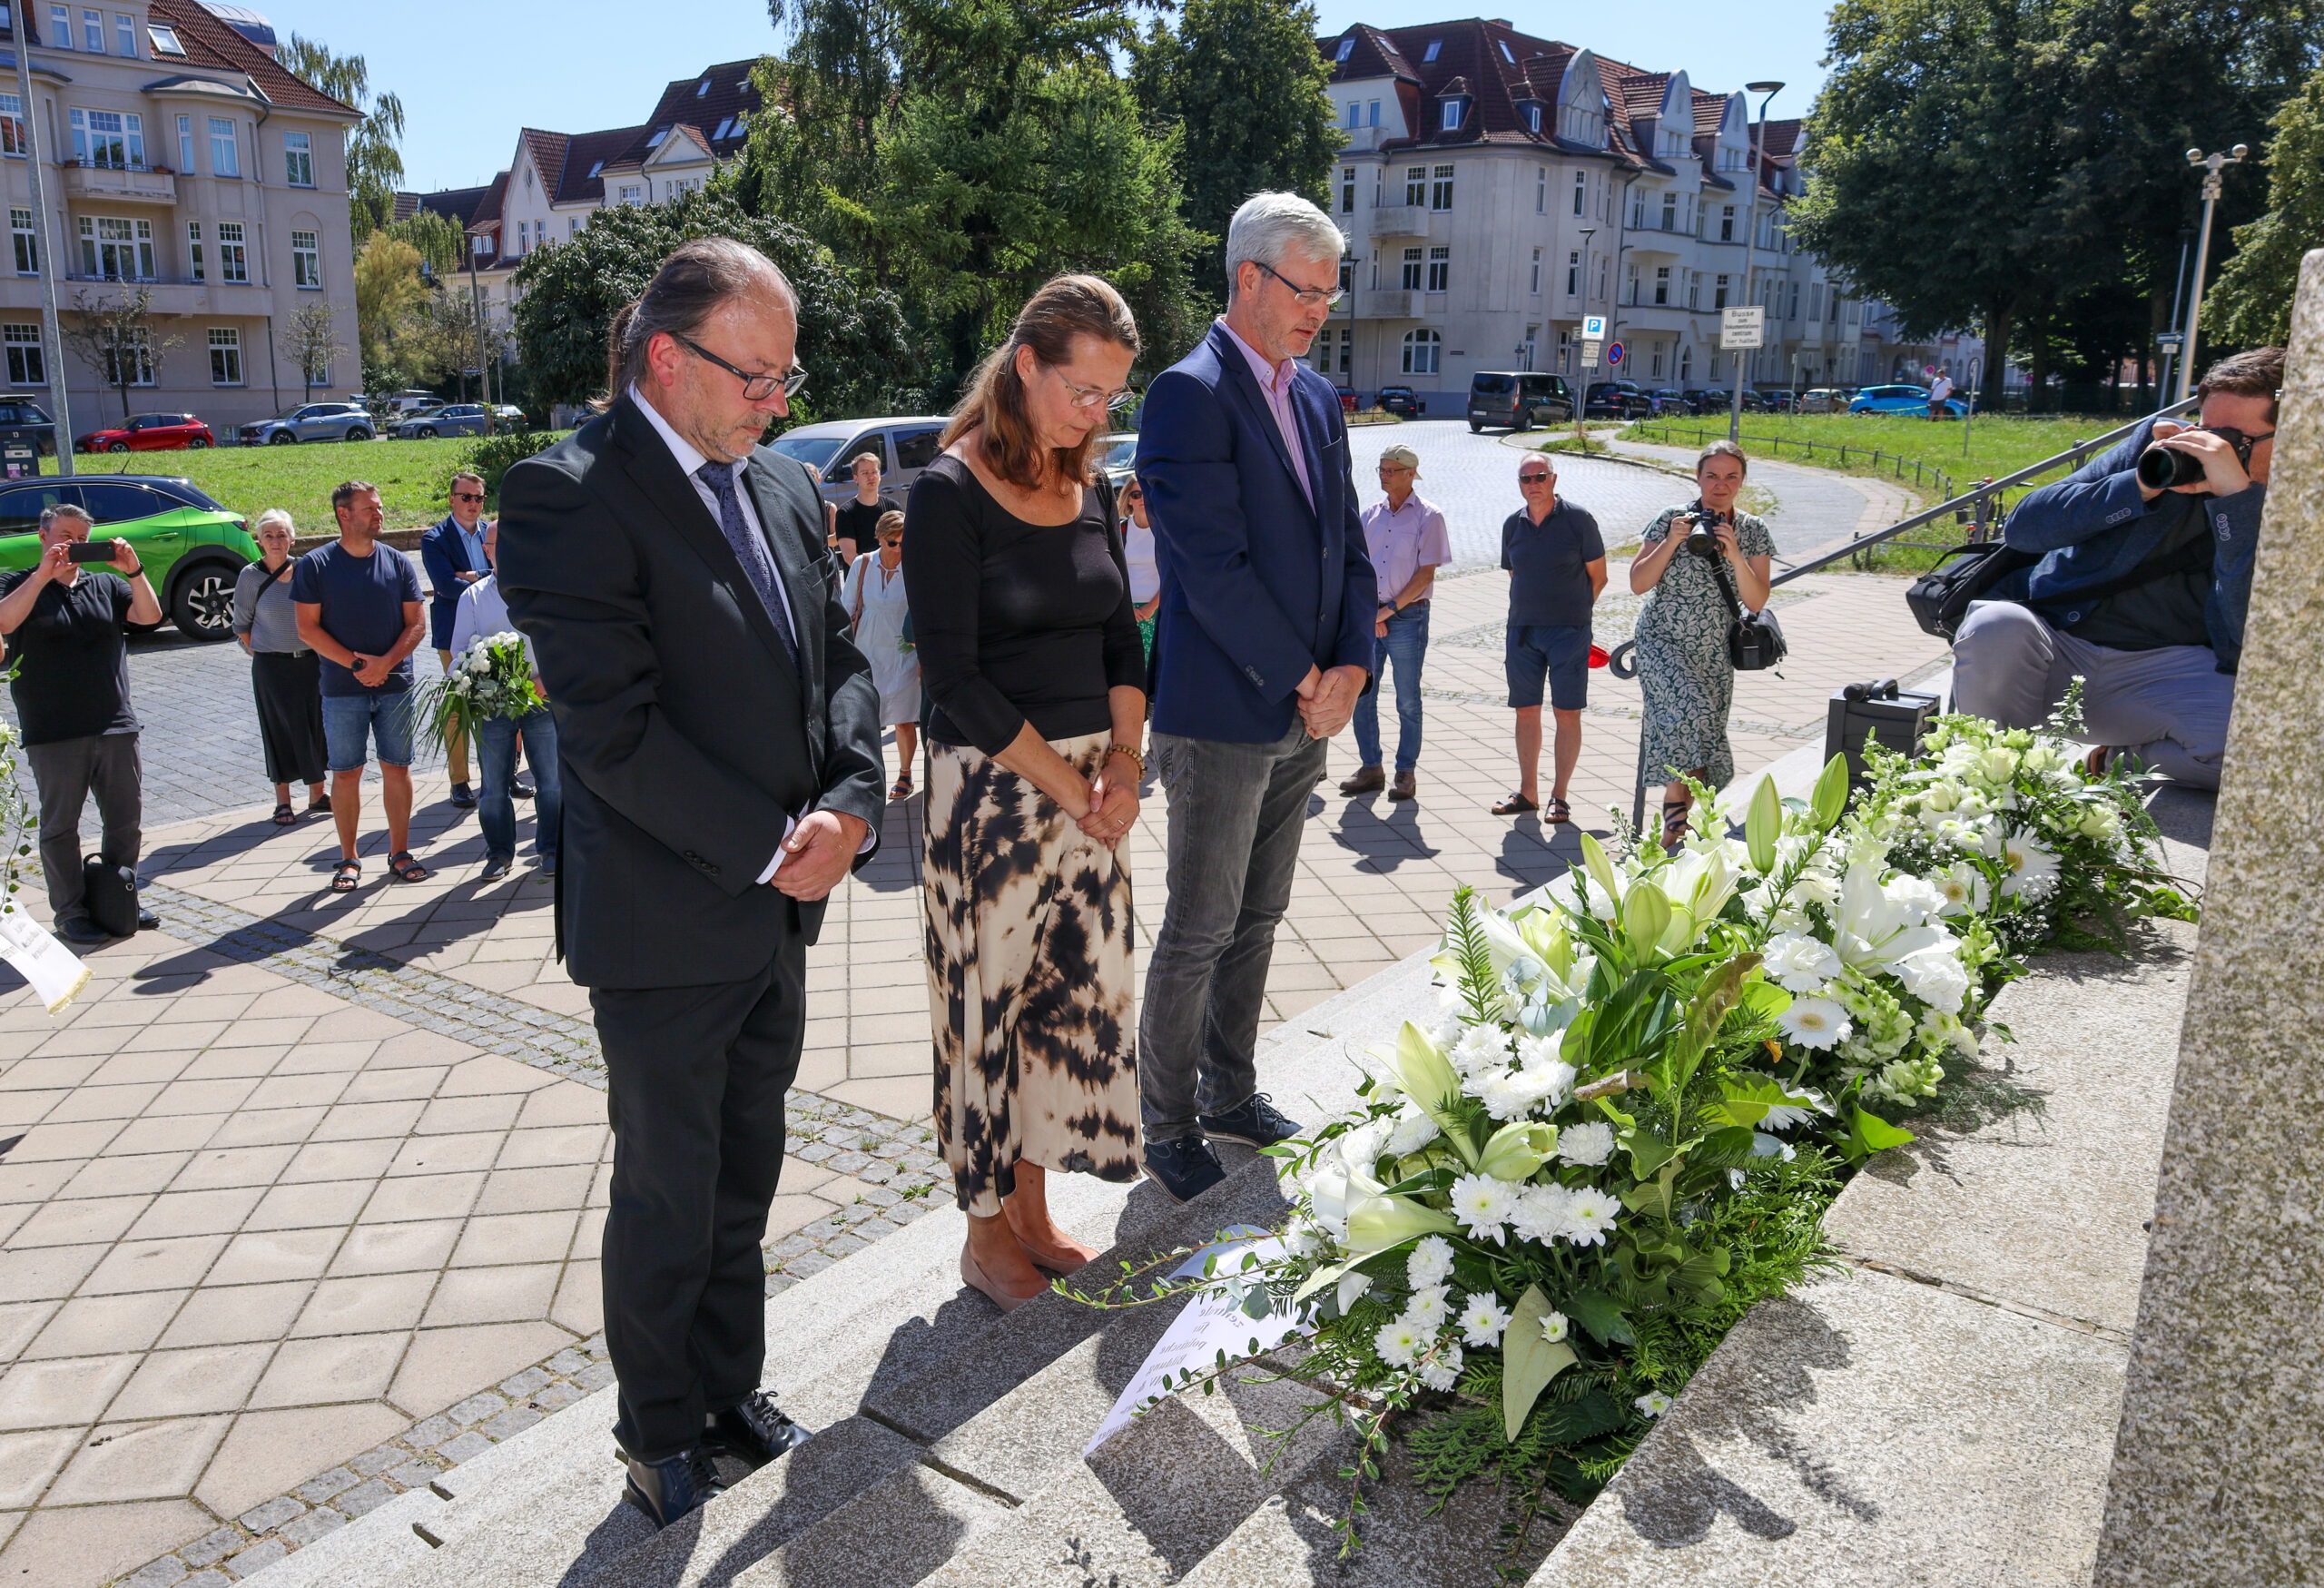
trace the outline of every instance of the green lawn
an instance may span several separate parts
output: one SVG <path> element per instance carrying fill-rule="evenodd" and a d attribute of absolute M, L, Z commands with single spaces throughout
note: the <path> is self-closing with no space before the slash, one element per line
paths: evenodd
<path fill-rule="evenodd" d="M 329 498 L 336 485 L 352 477 L 379 486 L 389 529 L 423 527 L 445 516 L 448 481 L 481 442 L 472 437 L 419 440 L 382 440 L 76 456 L 76 472 L 84 476 L 117 473 L 182 476 L 225 506 L 254 521 L 261 511 L 277 506 L 290 511 L 302 538 L 335 533 Z M 55 472 L 54 459 L 47 459 L 44 471 Z"/>

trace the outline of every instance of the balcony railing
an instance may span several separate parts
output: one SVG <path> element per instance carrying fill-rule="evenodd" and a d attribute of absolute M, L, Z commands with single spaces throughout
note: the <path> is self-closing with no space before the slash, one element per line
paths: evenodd
<path fill-rule="evenodd" d="M 1420 205 L 1378 206 L 1369 213 L 1368 234 L 1373 238 L 1395 237 L 1423 237 L 1429 234 L 1428 210 Z"/>
<path fill-rule="evenodd" d="M 68 163 L 63 169 L 64 189 L 68 197 L 173 205 L 177 201 L 174 173 L 164 169 L 125 169 Z"/>
<path fill-rule="evenodd" d="M 1413 320 L 1423 318 L 1423 293 L 1413 289 L 1364 289 L 1357 294 L 1356 311 L 1364 319 Z"/>

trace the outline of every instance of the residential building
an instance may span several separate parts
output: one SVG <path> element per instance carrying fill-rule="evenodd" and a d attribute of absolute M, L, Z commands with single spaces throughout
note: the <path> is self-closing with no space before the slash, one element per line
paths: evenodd
<path fill-rule="evenodd" d="M 1350 242 L 1342 276 L 1352 291 L 1312 353 L 1316 366 L 1346 388 L 1368 395 L 1385 383 L 1412 385 L 1438 414 L 1457 413 L 1472 372 L 1508 369 L 1556 370 L 1576 383 L 1620 377 L 1646 386 L 1721 387 L 1736 377 L 1736 356 L 1718 350 L 1721 309 L 1755 302 L 1767 309 L 1765 343 L 1742 371 L 1757 386 L 1790 384 L 1795 370 L 1853 382 L 1864 360 L 1865 302 L 1789 237 L 1784 212 L 1801 190 L 1797 120 L 1753 124 L 1746 94 L 1698 90 L 1685 71 L 1648 72 L 1577 46 L 1521 35 L 1504 21 L 1473 19 L 1386 29 L 1360 25 L 1318 43 L 1332 68 L 1327 91 L 1346 143 L 1334 174 L 1330 206 Z M 1621 368 L 1581 366 L 1583 317 L 1602 316 L 1627 356 Z M 1746 281 L 1756 139 L 1759 139 L 1757 242 Z"/>
<path fill-rule="evenodd" d="M 127 350 L 129 411 L 192 411 L 220 432 L 328 391 L 342 395 L 360 384 L 343 140 L 361 114 L 295 76 L 246 33 L 256 14 L 238 14 L 241 28 L 193 0 L 106 0 L 103 5 L 36 4 L 23 6 L 48 212 L 35 215 L 13 48 L 0 49 L 0 176 L 9 210 L 13 272 L 0 272 L 0 333 L 10 390 L 38 396 L 64 380 L 76 430 L 123 417 L 116 360 L 103 371 L 43 342 L 39 252 L 53 250 L 61 319 L 71 327 L 76 302 L 94 307 L 148 291 L 150 321 L 140 345 Z M 301 367 L 290 333 L 300 309 L 326 304 L 340 354 L 311 372 Z"/>

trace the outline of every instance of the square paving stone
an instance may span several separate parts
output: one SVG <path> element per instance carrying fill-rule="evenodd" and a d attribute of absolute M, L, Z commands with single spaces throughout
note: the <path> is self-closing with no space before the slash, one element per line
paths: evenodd
<path fill-rule="evenodd" d="M 226 1286 L 319 1277 L 323 1272 L 344 1233 L 340 1228 L 322 1228 L 307 1229 L 245 1232 L 233 1238 L 207 1277 L 206 1284 Z"/>
<path fill-rule="evenodd" d="M 111 1248 L 106 1246 L 94 1245 L 0 1252 L 0 1302 L 60 1298 L 70 1295 Z"/>
<path fill-rule="evenodd" d="M 0 1509 L 16 1512 L 36 1503 L 52 1477 L 75 1452 L 81 1444 L 81 1431 L 74 1427 L 0 1435 Z"/>
<path fill-rule="evenodd" d="M 192 1157 L 171 1184 L 178 1191 L 271 1186 L 293 1158 L 296 1149 L 288 1144 L 212 1148 Z"/>
<path fill-rule="evenodd" d="M 430 1267 L 411 1272 L 327 1278 L 319 1284 L 291 1333 L 300 1337 L 410 1327 L 418 1323 L 438 1275 Z"/>
<path fill-rule="evenodd" d="M 273 1346 L 271 1342 L 158 1351 L 150 1354 L 104 1414 L 109 1422 L 153 1417 L 182 1417 L 239 1409 L 269 1364 Z"/>
<path fill-rule="evenodd" d="M 156 1238 L 227 1233 L 236 1231 L 265 1193 L 261 1187 L 252 1186 L 231 1189 L 169 1191 L 153 1199 L 128 1233 L 132 1239 Z"/>
<path fill-rule="evenodd" d="M 94 1422 L 139 1366 L 139 1358 L 131 1354 L 59 1360 L 20 1362 L 0 1376 L 0 1428 L 14 1429 L 85 1425 Z"/>
<path fill-rule="evenodd" d="M 322 1123 L 311 1133 L 310 1139 L 320 1141 L 383 1138 L 400 1138 L 409 1133 L 425 1106 L 417 1100 L 391 1101 L 338 1105 L 329 1110 Z"/>
<path fill-rule="evenodd" d="M 65 1302 L 24 1354 L 28 1360 L 143 1351 L 152 1346 L 184 1302 L 186 1292 L 169 1290 L 80 1297 Z"/>
<path fill-rule="evenodd" d="M 386 1174 L 392 1176 L 432 1174 L 488 1170 L 492 1169 L 506 1139 L 504 1132 L 477 1132 L 406 1139 L 399 1145 Z"/>
<path fill-rule="evenodd" d="M 322 1468 L 346 1472 L 336 1465 L 400 1430 L 404 1420 L 389 1408 L 373 1404 L 247 1412 L 238 1418 L 194 1491 L 195 1497 L 222 1514 L 242 1515 Z M 302 1496 L 288 1503 L 293 1518 L 310 1504 L 320 1504 L 330 1496 Z M 345 1473 L 350 1488 L 357 1481 L 352 1473 Z"/>
<path fill-rule="evenodd" d="M 195 1505 L 182 1499 L 43 1510 L 32 1514 L 0 1552 L 0 1581 L 39 1584 L 41 1588 L 99 1588 L 118 1574 L 136 1568 L 211 1527 L 212 1519 Z"/>
<path fill-rule="evenodd" d="M 81 1447 L 45 1496 L 45 1504 L 60 1506 L 169 1498 L 190 1493 L 231 1421 L 223 1416 L 185 1416 L 133 1426 L 103 1425 Z"/>
<path fill-rule="evenodd" d="M 287 1334 L 313 1288 L 311 1282 L 302 1280 L 233 1287 L 205 1286 L 188 1298 L 160 1343 L 165 1347 L 172 1347 L 276 1340 Z"/>
<path fill-rule="evenodd" d="M 448 1270 L 442 1277 L 422 1322 L 427 1327 L 507 1322 L 539 1318 L 547 1315 L 562 1273 L 560 1265 L 548 1263 Z"/>
<path fill-rule="evenodd" d="M 579 1212 L 569 1209 L 564 1211 L 472 1217 L 468 1221 L 450 1260 L 454 1267 L 496 1264 L 562 1261 L 570 1248 Z"/>
<path fill-rule="evenodd" d="M 301 1148 L 279 1177 L 284 1184 L 377 1178 L 385 1173 L 396 1156 L 397 1143 L 390 1139 L 314 1143 Z"/>
<path fill-rule="evenodd" d="M 416 1336 L 388 1395 L 391 1403 L 417 1417 L 438 1411 L 532 1363 L 543 1360 L 571 1341 L 571 1334 L 545 1322 L 477 1325 L 423 1330 Z"/>
<path fill-rule="evenodd" d="M 596 1170 L 593 1164 L 575 1164 L 538 1169 L 492 1170 L 472 1211 L 478 1216 L 549 1211 L 584 1206 Z"/>
<path fill-rule="evenodd" d="M 282 1345 L 249 1400 L 251 1409 L 307 1406 L 375 1399 L 386 1392 L 409 1340 L 408 1332 L 399 1331 L 289 1340 Z M 393 1420 L 399 1428 L 404 1420 L 398 1415 Z"/>
<path fill-rule="evenodd" d="M 333 1276 L 395 1273 L 412 1270 L 433 1270 L 443 1266 L 462 1231 L 459 1219 L 445 1218 L 388 1224 L 359 1224 L 350 1230 L 330 1270 Z"/>
<path fill-rule="evenodd" d="M 487 1178 L 480 1171 L 462 1174 L 408 1177 L 382 1180 L 363 1208 L 362 1219 L 365 1224 L 465 1218 L 476 1202 Z"/>
<path fill-rule="evenodd" d="M 19 1227 L 8 1243 L 14 1248 L 78 1245 L 92 1242 L 111 1242 L 120 1238 L 147 1207 L 150 1199 L 143 1195 L 53 1201 L 36 1209 Z"/>
<path fill-rule="evenodd" d="M 372 1179 L 351 1179 L 280 1184 L 267 1191 L 242 1224 L 247 1231 L 325 1227 L 342 1228 L 353 1220 L 374 1188 Z"/>
<path fill-rule="evenodd" d="M 82 1294 L 90 1295 L 159 1289 L 185 1289 L 199 1282 L 228 1240 L 223 1233 L 172 1238 L 125 1241 L 112 1249 L 83 1283 Z"/>
<path fill-rule="evenodd" d="M 208 1145 L 216 1148 L 253 1147 L 302 1143 L 324 1114 L 323 1108 L 317 1106 L 305 1108 L 284 1108 L 240 1112 L 222 1123 L 208 1140 Z"/>

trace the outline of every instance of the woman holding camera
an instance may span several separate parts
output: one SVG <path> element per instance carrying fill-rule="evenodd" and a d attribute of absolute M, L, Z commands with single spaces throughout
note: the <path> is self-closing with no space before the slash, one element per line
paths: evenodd
<path fill-rule="evenodd" d="M 1762 520 L 1734 507 L 1748 466 L 1743 451 L 1732 442 L 1718 441 L 1701 451 L 1695 469 L 1699 496 L 1694 504 L 1667 510 L 1643 531 L 1641 549 L 1630 563 L 1630 588 L 1646 597 L 1636 622 L 1636 661 L 1644 700 L 1644 764 L 1649 772 L 1670 774 L 1663 807 L 1663 843 L 1675 848 L 1685 834 L 1692 798 L 1680 774 L 1689 775 L 1715 789 L 1732 778 L 1735 768 L 1727 727 L 1735 673 L 1726 644 L 1735 601 L 1754 613 L 1764 607 L 1770 595 L 1771 538 Z"/>

